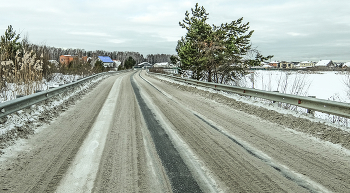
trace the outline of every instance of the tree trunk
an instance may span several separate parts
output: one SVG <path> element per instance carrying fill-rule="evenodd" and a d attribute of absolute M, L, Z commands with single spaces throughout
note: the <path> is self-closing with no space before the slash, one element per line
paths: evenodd
<path fill-rule="evenodd" d="M 212 82 L 212 70 L 210 68 L 208 71 L 208 82 Z"/>

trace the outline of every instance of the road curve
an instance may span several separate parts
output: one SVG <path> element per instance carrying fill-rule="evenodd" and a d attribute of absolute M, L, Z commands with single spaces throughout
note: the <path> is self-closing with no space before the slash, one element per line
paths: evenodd
<path fill-rule="evenodd" d="M 347 192 L 350 188 L 350 154 L 348 149 L 341 149 L 336 146 L 295 131 L 291 128 L 286 128 L 232 108 L 227 103 L 219 103 L 197 94 L 195 88 L 190 92 L 177 89 L 177 85 L 168 83 L 148 74 L 144 71 L 136 71 L 108 77 L 95 88 L 49 124 L 43 126 L 32 136 L 8 148 L 0 158 L 0 192 Z"/>

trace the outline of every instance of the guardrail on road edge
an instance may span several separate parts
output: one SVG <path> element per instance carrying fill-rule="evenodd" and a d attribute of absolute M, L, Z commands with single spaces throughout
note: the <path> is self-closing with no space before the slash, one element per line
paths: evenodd
<path fill-rule="evenodd" d="M 195 85 L 199 85 L 204 87 L 235 93 L 241 95 L 261 98 L 273 101 L 285 103 L 305 108 L 310 110 L 322 112 L 347 118 L 350 118 L 350 103 L 345 103 L 314 98 L 302 96 L 281 93 L 261 90 L 234 86 L 220 84 L 208 82 L 200 81 L 192 79 L 186 79 L 170 75 L 165 74 L 148 72 L 148 73 L 153 74 L 160 75 L 177 80 L 178 81 Z"/>
<path fill-rule="evenodd" d="M 69 90 L 94 78 L 112 73 L 115 73 L 126 72 L 130 70 L 124 70 L 126 71 L 105 72 L 97 74 L 87 77 L 83 78 L 71 83 L 47 90 L 36 93 L 19 98 L 1 103 L 0 104 L 0 118 L 5 117 L 5 116 L 18 111 L 25 108 L 37 103 L 43 101 L 59 94 L 65 91 Z"/>

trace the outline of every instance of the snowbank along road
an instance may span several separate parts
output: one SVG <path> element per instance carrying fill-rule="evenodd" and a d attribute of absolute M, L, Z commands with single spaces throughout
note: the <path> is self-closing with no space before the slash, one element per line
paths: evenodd
<path fill-rule="evenodd" d="M 44 125 L 27 139 L 23 139 L 4 150 L 4 154 L 0 156 L 0 192 L 350 192 L 350 154 L 348 149 L 284 126 L 234 108 L 229 104 L 237 101 L 218 102 L 197 93 L 201 92 L 194 88 L 185 91 L 178 85 L 164 81 L 140 71 L 135 71 L 106 78 L 90 92 L 84 96 L 72 106 L 49 123 Z"/>

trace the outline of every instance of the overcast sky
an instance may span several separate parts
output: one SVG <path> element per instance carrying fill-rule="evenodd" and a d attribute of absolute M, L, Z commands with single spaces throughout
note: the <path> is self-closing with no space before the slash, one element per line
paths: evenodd
<path fill-rule="evenodd" d="M 244 22 L 250 22 L 250 29 L 255 31 L 251 39 L 252 44 L 265 55 L 274 55 L 273 60 L 300 61 L 308 60 L 317 61 L 323 59 L 330 59 L 334 61 L 350 61 L 350 0 L 238 0 L 210 0 L 204 1 L 178 0 L 48 0 L 3 0 L 0 4 L 0 34 L 3 35 L 8 25 L 12 25 L 17 32 L 21 32 L 21 37 L 27 35 L 30 42 L 37 44 L 65 48 L 79 48 L 87 50 L 132 51 L 139 52 L 145 56 L 149 54 L 176 54 L 175 49 L 178 40 L 187 32 L 177 24 L 184 19 L 186 10 L 190 11 L 197 2 L 206 9 L 209 14 L 208 24 L 216 24 L 227 23 L 242 17 Z"/>

